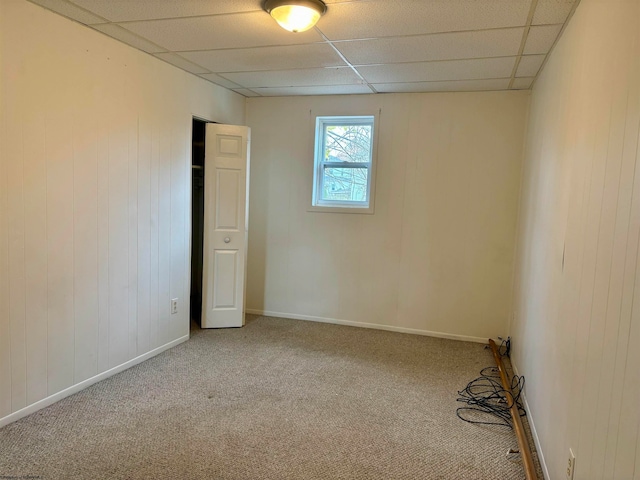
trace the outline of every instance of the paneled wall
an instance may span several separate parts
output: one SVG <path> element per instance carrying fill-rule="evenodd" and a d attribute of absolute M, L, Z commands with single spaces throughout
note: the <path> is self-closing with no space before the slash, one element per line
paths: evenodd
<path fill-rule="evenodd" d="M 21 0 L 0 1 L 1 108 L 0 209 L 0 425 L 54 398 L 115 368 L 188 337 L 191 125 L 192 115 L 223 123 L 244 123 L 244 98 L 204 81 L 76 23 Z M 179 298 L 179 314 L 170 315 L 170 298 Z"/>
<path fill-rule="evenodd" d="M 640 226 L 640 169 L 638 151 L 640 123 L 640 3 L 636 0 L 583 0 L 533 90 L 530 121 L 523 178 L 515 294 L 515 316 L 512 329 L 515 364 L 527 380 L 526 395 L 549 476 L 553 479 L 563 479 L 570 447 L 576 455 L 575 479 L 640 480 L 640 268 L 638 253 Z"/>
<path fill-rule="evenodd" d="M 328 96 L 320 97 L 256 98 L 248 99 L 248 123 L 252 128 L 252 149 L 247 306 L 253 312 L 485 341 L 506 332 L 510 308 L 518 196 L 529 92 L 466 93 Z M 314 114 L 335 115 L 371 114 L 380 111 L 375 209 L 374 215 L 310 212 L 313 164 Z"/>

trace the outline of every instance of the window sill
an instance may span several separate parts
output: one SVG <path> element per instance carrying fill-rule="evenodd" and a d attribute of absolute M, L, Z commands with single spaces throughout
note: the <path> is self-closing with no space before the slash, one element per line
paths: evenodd
<path fill-rule="evenodd" d="M 373 206 L 365 207 L 357 207 L 335 206 L 310 206 L 307 208 L 307 212 L 320 213 L 326 213 L 367 214 L 374 214 L 374 210 Z"/>

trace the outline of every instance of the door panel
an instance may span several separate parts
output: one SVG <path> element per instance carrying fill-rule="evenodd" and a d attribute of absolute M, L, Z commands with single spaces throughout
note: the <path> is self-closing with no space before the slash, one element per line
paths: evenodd
<path fill-rule="evenodd" d="M 238 251 L 223 251 L 217 250 L 214 255 L 216 266 L 213 287 L 214 291 L 213 298 L 213 308 L 236 308 L 236 290 L 237 292 L 236 284 L 239 276 L 238 267 Z"/>
<path fill-rule="evenodd" d="M 241 173 L 237 170 L 218 169 L 216 181 L 216 214 L 215 218 L 217 230 L 238 230 L 242 224 L 241 213 L 239 206 L 243 200 L 240 197 L 242 189 L 241 184 L 243 180 Z"/>
<path fill-rule="evenodd" d="M 214 124 L 206 124 L 205 162 L 204 263 L 202 328 L 240 327 L 244 325 L 244 297 L 246 268 L 248 159 L 250 131 L 248 127 Z"/>

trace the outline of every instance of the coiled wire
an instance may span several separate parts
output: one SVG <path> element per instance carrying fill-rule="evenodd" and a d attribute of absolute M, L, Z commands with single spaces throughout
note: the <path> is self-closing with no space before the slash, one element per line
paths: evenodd
<path fill-rule="evenodd" d="M 479 377 L 469 382 L 463 390 L 459 391 L 457 401 L 466 405 L 456 409 L 456 415 L 463 421 L 474 424 L 506 426 L 513 429 L 510 409 L 512 405 L 516 404 L 520 416 L 527 415 L 521 403 L 521 395 L 525 382 L 525 377 L 514 375 L 511 380 L 511 392 L 504 389 L 501 382 L 498 367 L 487 367 L 481 370 Z M 509 356 L 510 350 L 510 338 L 501 343 L 499 351 L 502 356 Z"/>

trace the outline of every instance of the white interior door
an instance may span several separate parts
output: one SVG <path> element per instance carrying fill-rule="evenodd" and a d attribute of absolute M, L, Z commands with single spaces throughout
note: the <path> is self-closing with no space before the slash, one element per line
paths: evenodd
<path fill-rule="evenodd" d="M 206 124 L 205 158 L 205 185 L 203 279 L 203 299 L 201 327 L 208 328 L 242 327 L 245 322 L 244 312 L 246 267 L 248 204 L 247 199 L 250 129 L 243 126 L 212 124 Z"/>

